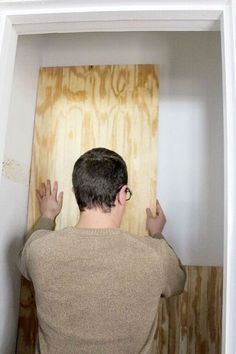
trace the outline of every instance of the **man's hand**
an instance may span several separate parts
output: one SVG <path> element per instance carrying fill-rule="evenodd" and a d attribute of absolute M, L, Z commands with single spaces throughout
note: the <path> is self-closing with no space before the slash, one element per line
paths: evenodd
<path fill-rule="evenodd" d="M 166 218 L 164 213 L 157 199 L 156 204 L 156 214 L 154 217 L 153 215 L 149 207 L 148 209 L 147 207 L 146 212 L 147 218 L 146 223 L 147 229 L 150 235 L 153 236 L 156 234 L 161 233 L 163 229 L 166 222 Z"/>
<path fill-rule="evenodd" d="M 36 190 L 37 199 L 38 199 L 40 207 L 41 216 L 44 217 L 54 220 L 56 217 L 60 212 L 62 208 L 63 200 L 63 192 L 60 192 L 58 196 L 57 197 L 58 189 L 58 184 L 56 180 L 53 185 L 53 189 L 51 189 L 51 181 L 47 179 L 46 185 L 45 183 L 41 183 L 40 188 Z"/>

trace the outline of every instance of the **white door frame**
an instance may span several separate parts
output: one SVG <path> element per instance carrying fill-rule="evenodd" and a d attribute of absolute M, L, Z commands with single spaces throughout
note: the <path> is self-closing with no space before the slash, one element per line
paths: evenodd
<path fill-rule="evenodd" d="M 52 0 L 43 1 L 35 0 L 10 0 L 0 2 L 0 138 L 0 164 L 3 160 L 7 125 L 11 94 L 18 34 L 27 34 L 57 33 L 74 32 L 155 31 L 199 31 L 220 29 L 222 42 L 223 103 L 224 108 L 224 206 L 222 200 L 222 213 L 224 209 L 224 278 L 223 301 L 223 329 L 222 354 L 236 354 L 236 348 L 236 156 L 236 21 L 236 0 L 185 0 L 119 0 L 86 0 L 62 0 L 58 1 Z M 0 180 L 2 172 L 0 168 Z"/>

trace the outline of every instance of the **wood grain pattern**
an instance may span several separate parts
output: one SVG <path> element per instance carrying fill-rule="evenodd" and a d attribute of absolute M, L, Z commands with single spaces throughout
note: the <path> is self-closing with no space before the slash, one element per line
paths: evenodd
<path fill-rule="evenodd" d="M 33 288 L 32 283 L 23 277 L 21 279 L 21 284 L 20 307 L 19 316 L 18 329 L 16 349 L 16 353 L 27 354 L 35 354 L 35 349 L 34 351 L 36 341 L 37 331 L 37 319 L 35 301 L 34 292 Z"/>
<path fill-rule="evenodd" d="M 221 336 L 222 314 L 222 299 L 223 271 L 222 267 L 186 266 L 188 276 L 184 292 L 179 296 L 174 297 L 167 299 L 161 299 L 159 310 L 159 322 L 156 336 L 157 340 L 153 354 L 161 354 L 165 353 L 174 354 L 221 354 Z"/>
<path fill-rule="evenodd" d="M 32 158 L 28 218 L 28 228 L 32 227 L 39 215 L 38 204 L 36 200 L 35 189 L 41 182 L 48 178 L 59 181 L 59 188 L 64 190 L 64 202 L 62 212 L 57 220 L 57 229 L 76 224 L 79 214 L 72 190 L 71 176 L 74 163 L 83 152 L 95 147 L 106 147 L 116 151 L 123 156 L 127 163 L 129 174 L 129 185 L 133 192 L 133 197 L 125 211 L 122 228 L 135 234 L 146 234 L 145 219 L 145 207 L 150 205 L 155 211 L 157 147 L 158 97 L 159 80 L 158 65 L 122 65 L 120 66 L 94 66 L 55 68 L 44 68 L 40 69 Z M 17 354 L 24 354 L 33 353 L 34 343 L 29 339 L 34 337 L 35 325 L 29 326 L 33 321 L 34 311 L 30 311 L 31 303 L 26 309 L 21 301 Z M 23 282 L 21 299 L 33 297 L 31 290 Z M 27 335 L 29 327 L 33 330 Z"/>

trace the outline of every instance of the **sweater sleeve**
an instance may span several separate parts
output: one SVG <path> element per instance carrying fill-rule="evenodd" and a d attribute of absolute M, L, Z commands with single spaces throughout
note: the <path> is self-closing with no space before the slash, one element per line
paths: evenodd
<path fill-rule="evenodd" d="M 31 243 L 35 240 L 40 238 L 45 235 L 50 231 L 54 230 L 55 226 L 55 222 L 53 220 L 46 218 L 41 217 L 36 223 L 26 236 L 25 239 L 25 243 L 18 255 L 17 266 L 21 273 L 26 279 L 31 280 L 27 265 L 28 265 L 29 251 Z"/>
<path fill-rule="evenodd" d="M 185 269 L 180 260 L 172 248 L 164 238 L 160 236 L 161 247 L 163 262 L 164 285 L 162 295 L 164 297 L 168 297 L 181 294 L 183 292 L 186 281 L 186 273 Z"/>
<path fill-rule="evenodd" d="M 186 281 L 186 273 L 185 269 L 180 260 L 172 248 L 161 233 L 158 233 L 151 237 L 150 236 L 142 237 L 136 237 L 139 241 L 143 243 L 152 249 L 158 256 L 158 267 L 162 267 L 162 290 L 161 297 L 168 297 L 181 294 L 183 292 Z"/>

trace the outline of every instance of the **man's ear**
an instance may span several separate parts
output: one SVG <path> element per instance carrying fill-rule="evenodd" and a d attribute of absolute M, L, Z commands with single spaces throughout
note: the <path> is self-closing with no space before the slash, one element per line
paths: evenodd
<path fill-rule="evenodd" d="M 126 199 L 126 195 L 125 190 L 127 187 L 127 185 L 123 185 L 125 186 L 122 186 L 121 190 L 118 192 L 116 198 L 117 202 L 121 205 L 125 205 Z"/>

